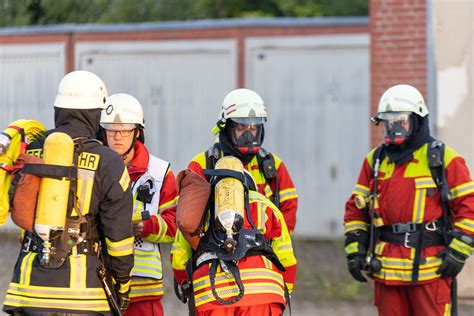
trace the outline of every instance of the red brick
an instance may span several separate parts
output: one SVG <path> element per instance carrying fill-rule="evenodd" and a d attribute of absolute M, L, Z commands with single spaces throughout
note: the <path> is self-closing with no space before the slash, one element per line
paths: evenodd
<path fill-rule="evenodd" d="M 378 101 L 383 92 L 391 86 L 402 83 L 415 85 L 426 97 L 427 85 L 427 57 L 426 53 L 427 47 L 426 41 L 427 31 L 426 21 L 427 17 L 426 0 L 371 0 L 369 4 L 371 41 L 371 113 L 375 113 Z M 371 126 L 371 139 L 373 147 L 383 140 L 383 129 Z"/>

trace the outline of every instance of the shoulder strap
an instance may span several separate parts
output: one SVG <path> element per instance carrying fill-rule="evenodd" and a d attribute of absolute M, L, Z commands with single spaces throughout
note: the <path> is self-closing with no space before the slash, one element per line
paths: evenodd
<path fill-rule="evenodd" d="M 374 152 L 372 158 L 372 169 L 374 170 L 376 159 L 379 158 L 380 163 L 384 160 L 386 155 L 386 151 L 384 150 L 383 150 L 385 145 L 380 145 L 382 146 L 377 147 Z"/>
<path fill-rule="evenodd" d="M 447 186 L 447 182 L 445 178 L 444 169 L 444 155 L 445 147 L 444 143 L 438 140 L 434 140 L 433 142 L 428 145 L 427 155 L 430 171 L 435 182 L 437 186 L 441 193 L 441 198 L 443 203 L 449 201 L 449 190 Z"/>
<path fill-rule="evenodd" d="M 260 149 L 257 155 L 258 164 L 260 170 L 262 170 L 266 181 L 268 185 L 271 185 L 272 181 L 275 181 L 275 192 L 273 192 L 272 202 L 279 208 L 280 204 L 279 186 L 278 177 L 274 156 L 263 148 Z"/>
<path fill-rule="evenodd" d="M 432 176 L 440 193 L 443 211 L 444 226 L 449 230 L 450 209 L 449 205 L 450 195 L 449 188 L 447 180 L 445 173 L 444 164 L 444 160 L 445 144 L 439 140 L 435 140 L 429 144 L 427 152 L 427 156 L 430 170 Z M 446 234 L 446 228 L 445 231 Z"/>
<path fill-rule="evenodd" d="M 216 142 L 210 147 L 206 153 L 206 169 L 214 169 L 217 160 L 221 158 L 221 149 L 219 143 Z"/>

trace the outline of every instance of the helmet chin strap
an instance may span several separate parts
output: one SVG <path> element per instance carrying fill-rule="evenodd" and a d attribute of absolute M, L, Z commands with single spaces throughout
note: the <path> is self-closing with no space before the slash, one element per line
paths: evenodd
<path fill-rule="evenodd" d="M 130 146 L 127 151 L 123 154 L 121 155 L 123 160 L 125 161 L 128 155 L 132 150 L 133 149 L 135 144 L 137 140 L 137 137 L 139 129 L 137 126 L 134 130 L 133 139 L 133 140 Z"/>

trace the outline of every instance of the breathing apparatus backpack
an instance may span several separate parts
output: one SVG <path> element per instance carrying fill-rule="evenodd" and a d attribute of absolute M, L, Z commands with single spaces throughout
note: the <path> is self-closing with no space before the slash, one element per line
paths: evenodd
<path fill-rule="evenodd" d="M 21 172 L 41 177 L 39 191 L 34 218 L 34 233 L 27 233 L 23 245 L 23 251 L 37 251 L 40 255 L 40 264 L 45 268 L 58 268 L 62 266 L 73 247 L 81 244 L 86 252 L 91 252 L 93 246 L 88 243 L 98 241 L 99 236 L 93 217 L 88 215 L 83 216 L 80 204 L 77 199 L 78 159 L 81 152 L 99 145 L 98 141 L 91 139 L 72 139 L 69 135 L 59 132 L 55 132 L 46 137 L 43 148 L 43 154 L 44 164 L 25 164 Z"/>
<path fill-rule="evenodd" d="M 208 205 L 208 227 L 201 239 L 196 251 L 186 265 L 186 272 L 191 283 L 194 271 L 204 264 L 210 263 L 209 274 L 211 289 L 214 297 L 220 304 L 227 305 L 236 303 L 243 297 L 245 290 L 237 263 L 242 258 L 255 255 L 262 255 L 268 258 L 280 271 L 286 271 L 271 247 L 271 241 L 266 239 L 264 235 L 257 229 L 251 219 L 250 213 L 248 189 L 249 185 L 243 171 L 243 166 L 240 160 L 231 156 L 225 156 L 217 162 L 214 170 L 204 170 L 204 174 L 209 177 L 212 190 Z M 215 280 L 218 267 L 219 265 L 229 278 L 233 278 L 239 289 L 239 294 L 229 299 L 224 299 L 219 296 L 216 290 Z M 195 312 L 192 282 L 188 294 L 188 304 L 191 315 Z M 245 217 L 252 228 L 248 229 L 242 228 Z"/>
<path fill-rule="evenodd" d="M 7 219 L 10 208 L 10 202 L 11 196 L 13 175 L 22 168 L 24 159 L 20 159 L 25 155 L 25 148 L 32 142 L 44 136 L 46 129 L 42 124 L 34 120 L 25 120 L 23 119 L 12 122 L 0 135 L 0 225 L 3 225 Z"/>
<path fill-rule="evenodd" d="M 275 164 L 275 160 L 273 155 L 262 147 L 256 155 L 258 163 L 259 169 L 263 172 L 266 182 L 270 187 L 272 183 L 274 183 L 275 189 L 273 195 L 270 199 L 277 208 L 280 208 L 280 203 L 279 186 L 277 170 Z M 222 157 L 222 151 L 219 143 L 215 143 L 210 147 L 206 153 L 206 169 L 214 169 L 217 161 Z"/>

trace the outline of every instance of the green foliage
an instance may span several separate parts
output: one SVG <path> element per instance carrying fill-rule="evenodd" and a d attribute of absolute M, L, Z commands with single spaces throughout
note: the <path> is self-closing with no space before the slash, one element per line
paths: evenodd
<path fill-rule="evenodd" d="M 14 26 L 44 24 L 83 23 L 123 23 L 177 20 L 209 19 L 243 17 L 301 17 L 324 16 L 364 16 L 368 14 L 368 0 L 232 0 L 0 0 L 0 26 Z"/>

